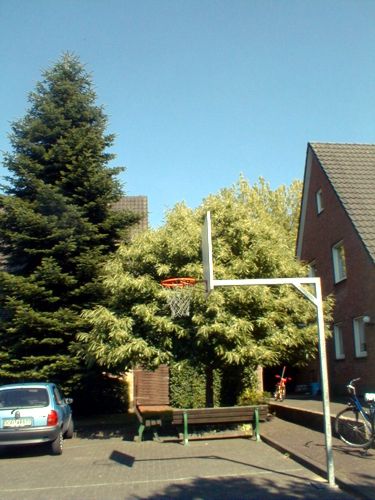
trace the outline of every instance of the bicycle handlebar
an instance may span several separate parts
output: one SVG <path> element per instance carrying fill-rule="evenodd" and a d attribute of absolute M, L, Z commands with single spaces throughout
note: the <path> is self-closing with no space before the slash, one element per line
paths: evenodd
<path fill-rule="evenodd" d="M 360 380 L 361 380 L 360 376 L 359 378 L 352 379 L 349 383 L 348 385 L 351 385 L 356 382 Z"/>
<path fill-rule="evenodd" d="M 355 383 L 361 379 L 362 378 L 354 378 L 356 379 L 352 379 L 346 387 L 347 387 L 349 393 L 356 394 L 356 387 L 355 389 L 354 383 Z"/>

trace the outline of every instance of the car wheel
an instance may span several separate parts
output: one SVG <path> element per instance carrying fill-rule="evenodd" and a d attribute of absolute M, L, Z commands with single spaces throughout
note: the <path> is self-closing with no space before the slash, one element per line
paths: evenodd
<path fill-rule="evenodd" d="M 74 426 L 73 419 L 70 419 L 70 421 L 67 429 L 64 435 L 65 440 L 66 439 L 70 439 L 73 438 L 74 432 Z"/>
<path fill-rule="evenodd" d="M 63 436 L 61 431 L 60 430 L 59 434 L 55 440 L 51 442 L 50 447 L 51 447 L 51 451 L 53 455 L 61 455 L 63 450 Z"/>

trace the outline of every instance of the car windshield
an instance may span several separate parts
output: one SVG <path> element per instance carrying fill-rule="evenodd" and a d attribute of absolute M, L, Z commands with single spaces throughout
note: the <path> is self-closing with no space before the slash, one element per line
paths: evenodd
<path fill-rule="evenodd" d="M 0 390 L 0 408 L 8 408 L 31 407 L 41 407 L 48 406 L 49 402 L 48 391 L 44 388 L 12 388 L 10 389 L 6 389 Z"/>

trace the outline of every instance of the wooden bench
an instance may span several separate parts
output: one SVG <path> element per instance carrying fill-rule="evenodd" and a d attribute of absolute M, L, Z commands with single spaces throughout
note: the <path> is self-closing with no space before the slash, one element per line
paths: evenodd
<path fill-rule="evenodd" d="M 184 444 L 188 444 L 189 436 L 189 425 L 241 424 L 252 424 L 256 439 L 259 440 L 259 421 L 267 421 L 268 413 L 268 405 L 261 405 L 207 408 L 189 409 L 174 409 L 167 405 L 137 405 L 135 411 L 139 422 L 138 433 L 134 440 L 142 441 L 143 433 L 146 428 L 152 428 L 154 433 L 154 437 L 158 438 L 157 428 L 167 424 L 171 424 L 177 426 L 183 426 L 183 438 Z"/>
<path fill-rule="evenodd" d="M 184 433 L 184 444 L 187 445 L 189 437 L 189 425 L 203 425 L 245 423 L 253 425 L 254 433 L 257 441 L 260 441 L 259 430 L 259 422 L 268 420 L 268 405 L 253 405 L 251 406 L 221 407 L 211 408 L 185 409 L 173 409 L 172 420 L 172 425 L 183 425 Z"/>
<path fill-rule="evenodd" d="M 259 440 L 259 421 L 266 421 L 268 414 L 268 405 L 260 405 L 214 408 L 184 409 L 174 409 L 169 404 L 169 368 L 165 365 L 161 365 L 157 370 L 150 371 L 139 368 L 134 370 L 135 405 L 134 410 L 139 422 L 138 433 L 134 440 L 142 441 L 144 430 L 150 427 L 154 432 L 154 437 L 158 437 L 157 428 L 167 424 L 177 426 L 182 425 L 184 430 L 184 443 L 188 445 L 188 425 L 238 424 L 253 424 L 257 440 Z"/>
<path fill-rule="evenodd" d="M 162 365 L 153 371 L 138 368 L 134 370 L 134 385 L 135 403 L 134 410 L 139 422 L 138 435 L 134 439 L 141 441 L 145 428 L 154 428 L 154 436 L 157 436 L 156 427 L 162 425 L 166 421 L 170 421 L 172 417 L 172 409 L 169 405 L 169 369 L 167 365 Z"/>
<path fill-rule="evenodd" d="M 142 441 L 143 435 L 145 428 L 152 428 L 154 432 L 154 437 L 158 437 L 156 427 L 161 427 L 163 424 L 171 422 L 173 413 L 173 408 L 167 405 L 139 405 L 137 404 L 135 408 L 135 412 L 139 422 L 138 430 L 138 434 L 135 438 L 136 441 Z"/>

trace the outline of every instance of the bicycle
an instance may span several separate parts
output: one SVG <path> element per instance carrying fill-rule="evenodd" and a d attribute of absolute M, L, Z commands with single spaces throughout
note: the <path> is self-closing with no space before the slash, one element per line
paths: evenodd
<path fill-rule="evenodd" d="M 282 401 L 285 399 L 286 393 L 286 383 L 292 379 L 289 377 L 284 377 L 285 372 L 285 368 L 284 366 L 282 373 L 282 375 L 276 375 L 276 378 L 280 379 L 278 383 L 276 384 L 276 388 L 274 394 L 274 400 L 277 401 Z"/>
<path fill-rule="evenodd" d="M 350 395 L 350 400 L 347 407 L 336 415 L 334 426 L 335 430 L 341 441 L 352 447 L 368 449 L 372 446 L 375 438 L 375 393 L 367 393 L 363 396 L 368 405 L 368 409 L 364 408 L 358 398 L 356 392 L 355 383 L 361 379 L 357 378 L 350 381 L 346 387 Z"/>

